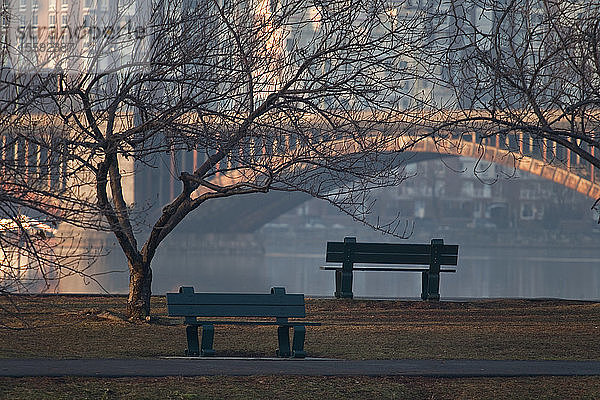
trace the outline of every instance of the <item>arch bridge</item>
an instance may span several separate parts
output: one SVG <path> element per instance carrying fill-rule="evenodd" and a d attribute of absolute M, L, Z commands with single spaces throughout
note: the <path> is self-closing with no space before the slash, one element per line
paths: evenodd
<path fill-rule="evenodd" d="M 400 136 L 393 141 L 386 141 L 386 148 L 379 149 L 383 153 L 402 153 L 405 162 L 417 162 L 440 157 L 463 156 L 487 161 L 539 176 L 594 199 L 600 198 L 600 176 L 595 168 L 572 152 L 551 142 L 537 140 L 524 133 L 508 137 L 494 136 L 483 138 L 476 132 L 453 132 L 442 138 L 434 138 L 425 135 L 416 141 L 414 133 L 410 135 Z M 271 220 L 309 199 L 308 195 L 302 193 L 272 192 L 271 193 L 239 196 L 210 201 L 190 216 L 193 225 L 208 227 L 213 232 L 252 232 Z M 128 176 L 124 186 L 132 186 L 132 197 L 138 204 L 150 201 L 157 205 L 164 204 L 178 192 L 180 183 L 177 178 L 175 164 L 172 159 L 161 167 L 152 171 L 135 170 L 135 176 Z M 0 136 L 0 171 L 4 176 L 6 163 L 18 164 L 20 160 L 35 158 L 40 177 L 52 186 L 68 186 L 64 173 L 66 166 L 48 162 L 54 156 L 42 150 L 36 151 L 31 144 L 20 140 L 12 140 L 5 134 Z M 199 150 L 180 154 L 184 159 L 185 167 L 192 168 L 199 162 Z M 127 125 L 131 117 L 126 117 L 123 124 Z M 340 140 L 340 148 L 346 148 Z"/>
<path fill-rule="evenodd" d="M 409 147 L 409 151 L 404 151 L 404 160 L 409 163 L 419 162 L 442 157 L 466 157 L 498 164 L 534 175 L 561 185 L 595 200 L 600 198 L 600 176 L 595 168 L 567 149 L 558 147 L 552 142 L 535 140 L 525 133 L 504 142 L 499 136 L 481 138 L 474 132 L 458 134 L 440 140 L 426 137 Z M 302 193 L 277 192 L 273 192 L 239 196 L 221 199 L 201 207 L 191 218 L 193 225 L 210 227 L 210 232 L 234 233 L 255 231 L 270 221 L 310 199 L 309 195 Z M 405 148 L 406 142 L 399 140 L 382 151 L 387 152 L 395 152 Z"/>

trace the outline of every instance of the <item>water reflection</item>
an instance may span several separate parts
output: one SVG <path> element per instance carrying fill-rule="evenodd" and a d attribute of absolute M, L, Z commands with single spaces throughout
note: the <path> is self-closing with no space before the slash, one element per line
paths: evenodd
<path fill-rule="evenodd" d="M 326 240 L 342 240 L 340 234 L 335 237 L 297 234 L 264 235 L 258 239 L 264 248 L 264 252 L 239 250 L 215 253 L 199 248 L 188 241 L 175 237 L 160 248 L 153 264 L 153 293 L 160 294 L 176 290 L 181 285 L 193 285 L 197 291 L 228 292 L 267 292 L 271 286 L 285 286 L 288 292 L 299 292 L 311 296 L 332 296 L 334 289 L 333 272 L 318 269 L 324 264 Z M 446 239 L 446 243 L 458 243 L 460 247 L 457 273 L 442 274 L 440 291 L 442 298 L 486 298 L 491 297 L 562 298 L 596 300 L 600 299 L 600 253 L 593 247 L 549 246 L 526 247 L 490 245 L 471 245 Z M 420 294 L 420 273 L 370 272 L 356 272 L 354 282 L 354 292 L 356 297 L 401 298 L 418 298 Z M 96 271 L 117 270 L 121 272 L 98 277 L 103 286 L 112 293 L 123 293 L 127 292 L 128 278 L 124 259 L 116 249 L 95 265 Z M 84 285 L 79 277 L 61 283 L 60 290 L 64 292 L 101 292 L 97 284 Z"/>

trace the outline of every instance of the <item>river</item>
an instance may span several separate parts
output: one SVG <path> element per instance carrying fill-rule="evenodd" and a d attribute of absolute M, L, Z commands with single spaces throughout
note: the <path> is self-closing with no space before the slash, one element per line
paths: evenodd
<path fill-rule="evenodd" d="M 206 249 L 195 236 L 177 235 L 160 248 L 153 263 L 153 294 L 162 294 L 177 290 L 180 285 L 193 286 L 196 291 L 219 292 L 267 292 L 272 286 L 284 286 L 288 292 L 304 293 L 308 296 L 332 296 L 334 289 L 334 272 L 321 270 L 320 266 L 325 265 L 326 240 L 342 240 L 342 236 L 330 232 L 262 232 L 245 240 L 253 242 L 251 246 L 234 244 L 224 249 Z M 592 246 L 556 245 L 514 245 L 491 244 L 446 240 L 447 244 L 460 244 L 457 273 L 442 273 L 440 291 L 442 299 L 479 298 L 557 298 L 591 300 L 600 300 L 600 251 Z M 411 299 L 420 297 L 420 274 L 413 272 L 355 272 L 354 285 L 354 297 Z M 123 293 L 127 292 L 128 278 L 125 261 L 116 247 L 109 255 L 99 260 L 93 267 L 96 272 L 119 271 L 97 277 L 104 288 L 111 293 Z M 69 278 L 60 284 L 60 292 L 101 293 L 102 289 L 95 283 L 79 278 Z"/>

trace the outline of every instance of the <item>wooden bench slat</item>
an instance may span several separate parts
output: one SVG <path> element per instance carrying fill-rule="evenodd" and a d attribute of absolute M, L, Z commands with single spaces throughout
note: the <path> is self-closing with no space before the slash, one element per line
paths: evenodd
<path fill-rule="evenodd" d="M 346 247 L 352 249 L 352 251 L 377 252 L 381 253 L 384 252 L 398 252 L 418 254 L 425 254 L 429 252 L 429 245 L 417 244 L 407 244 L 385 243 L 362 243 L 358 242 L 354 243 L 334 242 L 327 242 L 327 252 L 338 252 L 343 253 Z"/>
<path fill-rule="evenodd" d="M 394 271 L 403 272 L 401 271 L 410 272 L 419 272 L 428 271 L 428 268 L 421 268 L 399 267 L 378 267 L 374 266 L 372 267 L 353 267 L 352 271 Z M 338 266 L 321 266 L 320 269 L 325 270 L 342 270 L 342 267 Z M 456 272 L 456 269 L 450 269 L 442 268 L 439 272 Z"/>
<path fill-rule="evenodd" d="M 327 242 L 327 253 L 338 253 L 343 254 L 346 245 L 353 252 L 382 253 L 420 254 L 429 254 L 431 246 L 430 244 L 406 244 L 384 243 L 359 243 Z M 440 251 L 442 254 L 453 255 L 458 255 L 458 245 L 440 245 Z"/>
<path fill-rule="evenodd" d="M 220 293 L 167 293 L 168 302 L 174 304 L 182 304 L 223 305 L 233 305 L 237 304 L 248 305 L 281 305 L 300 306 L 304 307 L 304 294 L 287 294 L 283 295 L 263 294 Z"/>
<path fill-rule="evenodd" d="M 277 317 L 302 318 L 306 316 L 304 305 L 300 306 L 262 305 L 247 305 L 243 304 L 239 305 L 223 304 L 174 304 L 168 303 L 168 313 L 172 316 L 196 316 L 201 317 L 205 316 L 232 317 Z"/>
<path fill-rule="evenodd" d="M 238 321 L 216 320 L 199 320 L 195 323 L 187 323 L 187 325 L 195 325 L 199 326 L 208 325 L 250 325 L 273 326 L 277 325 L 280 326 L 321 326 L 322 324 L 318 322 L 289 321 L 285 322 L 267 321 Z"/>
<path fill-rule="evenodd" d="M 354 252 L 351 257 L 351 261 L 355 263 L 369 263 L 392 264 L 417 264 L 421 265 L 430 263 L 430 254 L 412 254 L 390 253 L 368 253 Z M 458 261 L 458 257 L 454 255 L 446 255 L 442 254 L 440 258 L 440 264 L 447 265 L 457 265 Z M 326 262 L 345 262 L 345 255 L 338 253 L 327 253 Z"/>

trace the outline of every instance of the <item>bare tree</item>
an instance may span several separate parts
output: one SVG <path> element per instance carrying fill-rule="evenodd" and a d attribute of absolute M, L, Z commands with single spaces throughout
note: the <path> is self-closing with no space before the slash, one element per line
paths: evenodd
<path fill-rule="evenodd" d="M 555 0 L 505 1 L 454 0 L 447 3 L 438 17 L 444 20 L 436 34 L 435 44 L 427 50 L 430 71 L 438 67 L 437 73 L 433 73 L 436 89 L 439 118 L 432 123 L 435 132 L 458 136 L 462 133 L 476 134 L 480 144 L 494 144 L 508 150 L 515 160 L 524 155 L 531 155 L 546 163 L 577 171 L 579 175 L 593 182 L 597 181 L 597 170 L 600 166 L 599 140 L 600 118 L 600 5 L 599 1 Z"/>
<path fill-rule="evenodd" d="M 15 68 L 22 73 L 4 80 L 7 124 L 23 141 L 35 140 L 33 132 L 13 127 L 38 126 L 48 138 L 36 144 L 59 158 L 60 190 L 43 193 L 62 209 L 60 219 L 87 229 L 104 229 L 113 232 L 128 261 L 130 276 L 128 311 L 132 320 L 149 317 L 152 274 L 151 263 L 160 244 L 184 218 L 207 202 L 236 195 L 273 191 L 302 191 L 327 201 L 359 220 L 365 220 L 370 210 L 369 189 L 398 184 L 404 177 L 399 153 L 422 137 L 418 127 L 428 111 L 411 90 L 421 67 L 413 56 L 430 40 L 424 22 L 428 15 L 404 2 L 366 1 L 362 0 L 322 2 L 291 0 L 275 1 L 157 0 L 133 3 L 113 2 L 103 29 L 82 30 L 77 41 L 52 52 L 15 49 Z M 160 168 L 160 156 L 192 151 L 199 156 L 191 169 L 178 172 L 180 187 L 152 222 L 143 221 L 146 201 L 130 201 L 128 180 L 138 168 Z M 49 29 L 46 43 L 60 43 L 60 34 Z M 146 223 L 150 233 L 140 239 Z M 395 224 L 378 228 L 394 231 Z"/>

